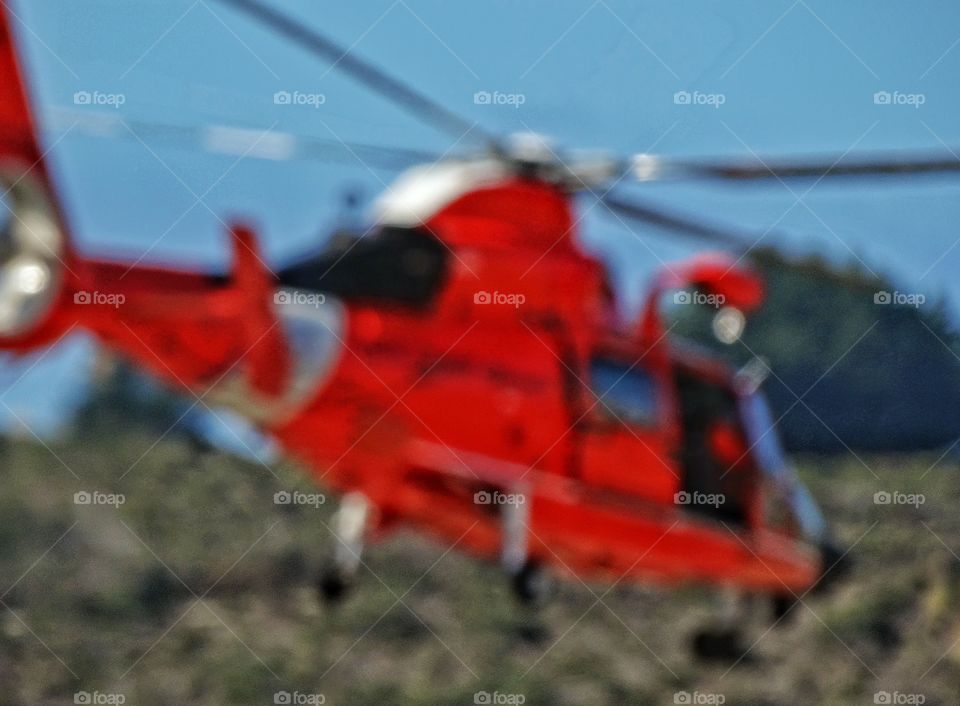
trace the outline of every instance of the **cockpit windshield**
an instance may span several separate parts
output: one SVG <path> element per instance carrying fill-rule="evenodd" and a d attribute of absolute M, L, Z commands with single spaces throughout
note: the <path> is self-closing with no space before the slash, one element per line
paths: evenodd
<path fill-rule="evenodd" d="M 788 464 L 775 428 L 776 422 L 765 398 L 760 392 L 753 392 L 741 398 L 740 405 L 741 417 L 748 440 L 753 449 L 752 453 L 758 464 L 764 471 L 775 475 L 782 469 L 787 468 Z"/>
<path fill-rule="evenodd" d="M 777 488 L 798 522 L 805 539 L 814 543 L 821 543 L 825 539 L 826 523 L 818 507 L 807 489 L 800 480 L 785 455 L 777 433 L 775 420 L 765 396 L 759 390 L 739 397 L 740 413 L 746 435 L 757 465 Z"/>
<path fill-rule="evenodd" d="M 301 289 L 326 292 L 348 300 L 360 299 L 415 306 L 428 304 L 435 298 L 446 276 L 448 251 L 436 237 L 424 229 L 413 228 L 384 227 L 371 234 L 343 241 L 337 240 L 319 254 L 304 257 L 279 272 L 280 285 Z"/>

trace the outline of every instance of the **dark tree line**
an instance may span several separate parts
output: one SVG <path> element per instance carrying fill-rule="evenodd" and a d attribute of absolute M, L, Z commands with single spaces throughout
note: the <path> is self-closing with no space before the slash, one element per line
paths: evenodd
<path fill-rule="evenodd" d="M 909 292 L 885 277 L 868 274 L 857 265 L 839 267 L 818 257 L 791 259 L 769 249 L 752 254 L 752 266 L 762 274 L 767 284 L 767 302 L 750 320 L 741 344 L 721 345 L 712 335 L 709 324 L 712 311 L 681 311 L 690 307 L 677 307 L 678 332 L 712 348 L 738 365 L 746 363 L 756 354 L 766 359 L 773 372 L 765 386 L 777 416 L 785 414 L 779 426 L 787 447 L 793 451 L 831 453 L 851 448 L 858 451 L 907 451 L 945 447 L 960 438 L 960 345 L 946 305 L 926 292 L 926 301 L 920 306 L 904 302 L 920 291 Z M 899 292 L 901 304 L 893 301 Z"/>

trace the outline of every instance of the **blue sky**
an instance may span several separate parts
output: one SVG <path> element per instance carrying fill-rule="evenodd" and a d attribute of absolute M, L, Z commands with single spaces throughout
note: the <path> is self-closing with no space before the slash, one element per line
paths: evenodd
<path fill-rule="evenodd" d="M 561 146 L 606 148 L 625 153 L 651 151 L 674 155 L 743 155 L 960 146 L 960 89 L 960 6 L 952 2 L 899 3 L 798 1 L 657 3 L 632 0 L 458 3 L 414 0 L 327 4 L 272 0 L 485 128 L 505 132 L 535 130 L 551 135 Z M 81 4 L 55 0 L 43 3 L 16 3 L 19 31 L 44 116 L 60 107 L 75 111 L 75 91 L 123 95 L 124 105 L 96 109 L 116 112 L 126 120 L 159 120 L 181 124 L 228 124 L 379 144 L 448 150 L 453 144 L 313 58 L 213 0 L 87 0 Z M 219 219 L 242 215 L 259 225 L 269 259 L 275 263 L 322 238 L 344 184 L 358 184 L 374 195 L 393 174 L 357 166 L 254 160 L 178 150 L 158 139 L 101 140 L 77 132 L 56 141 L 52 158 L 79 245 L 87 252 L 206 267 L 223 267 L 227 253 Z M 889 181 L 744 185 L 665 184 L 622 187 L 702 217 L 713 217 L 757 235 L 776 223 L 769 240 L 861 260 L 870 268 L 894 275 L 904 291 L 949 294 L 955 310 L 960 303 L 958 178 L 924 177 L 905 185 Z M 635 299 L 655 266 L 694 251 L 649 228 L 627 229 L 584 201 L 583 242 L 609 260 L 626 297 Z M 29 376 L 3 399 L 21 414 L 34 414 L 56 396 L 51 389 L 41 399 Z M 272 99 L 277 90 L 324 95 L 322 106 L 277 106 Z M 476 105 L 478 90 L 523 95 L 523 106 Z M 677 90 L 722 96 L 723 105 L 677 105 Z M 876 105 L 877 90 L 922 97 L 922 105 Z M 48 379 L 54 355 L 30 373 Z M 72 371 L 89 355 L 73 353 Z"/>

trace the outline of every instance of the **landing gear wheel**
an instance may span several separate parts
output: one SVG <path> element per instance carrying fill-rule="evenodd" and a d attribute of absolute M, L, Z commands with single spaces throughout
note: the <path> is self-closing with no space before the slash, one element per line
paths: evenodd
<path fill-rule="evenodd" d="M 694 657 L 705 662 L 718 662 L 730 664 L 742 659 L 749 647 L 745 646 L 742 632 L 735 628 L 707 628 L 696 631 L 692 636 L 691 647 Z"/>
<path fill-rule="evenodd" d="M 823 573 L 812 590 L 816 593 L 828 592 L 832 587 L 847 576 L 854 567 L 852 557 L 837 544 L 831 540 L 827 540 L 820 546 L 823 568 Z"/>
<path fill-rule="evenodd" d="M 370 524 L 371 503 L 362 493 L 352 492 L 343 497 L 339 508 L 332 519 L 332 531 L 334 544 L 332 556 L 320 572 L 317 582 L 319 596 L 323 603 L 330 605 L 337 604 L 347 597 L 353 586 L 357 571 L 362 562 L 361 557 L 363 551 L 365 536 Z"/>
<path fill-rule="evenodd" d="M 511 585 L 515 596 L 520 603 L 527 606 L 543 605 L 553 593 L 554 585 L 549 573 L 537 562 L 528 561 L 512 576 Z"/>
<path fill-rule="evenodd" d="M 798 602 L 796 598 L 789 595 L 779 594 L 771 597 L 772 618 L 777 624 L 783 620 L 789 620 L 789 615 Z"/>
<path fill-rule="evenodd" d="M 330 565 L 322 569 L 317 580 L 317 589 L 320 600 L 327 605 L 337 605 L 347 598 L 353 587 L 353 581 L 334 565 Z"/>

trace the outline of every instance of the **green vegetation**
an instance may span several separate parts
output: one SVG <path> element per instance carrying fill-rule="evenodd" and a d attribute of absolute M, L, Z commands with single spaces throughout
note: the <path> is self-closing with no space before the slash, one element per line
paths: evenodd
<path fill-rule="evenodd" d="M 574 580 L 561 583 L 556 599 L 535 616 L 516 607 L 500 572 L 405 531 L 371 548 L 359 591 L 334 610 L 317 602 L 312 579 L 330 549 L 329 522 L 335 499 L 317 508 L 273 504 L 277 490 L 317 491 L 303 473 L 289 463 L 270 468 L 199 450 L 173 433 L 155 445 L 158 433 L 132 410 L 122 426 L 102 405 L 86 409 L 83 436 L 46 447 L 32 441 L 0 441 L 0 596 L 0 705 L 72 704 L 77 691 L 123 694 L 128 705 L 272 704 L 277 691 L 324 694 L 327 704 L 473 704 L 476 691 L 524 694 L 526 704 L 670 704 L 678 690 L 725 695 L 727 704 L 871 704 L 877 691 L 924 694 L 927 704 L 957 704 L 960 677 L 960 561 L 951 552 L 960 553 L 960 476 L 926 456 L 802 461 L 804 473 L 857 560 L 850 577 L 828 593 L 809 596 L 768 633 L 767 605 L 759 605 L 749 635 L 758 643 L 735 668 L 697 664 L 689 656 L 688 636 L 715 613 L 714 596 L 701 588 L 663 589 L 641 586 L 584 586 Z M 74 504 L 74 492 L 96 491 L 126 496 L 119 508 Z M 873 494 L 882 490 L 926 495 L 920 507 L 874 504 Z"/>

